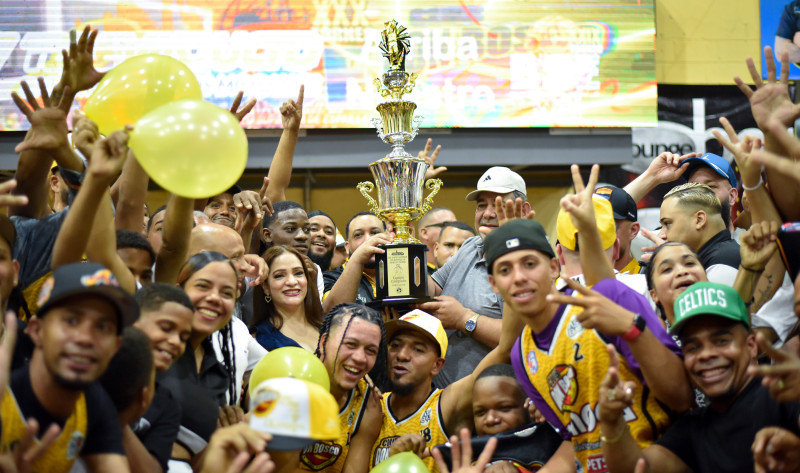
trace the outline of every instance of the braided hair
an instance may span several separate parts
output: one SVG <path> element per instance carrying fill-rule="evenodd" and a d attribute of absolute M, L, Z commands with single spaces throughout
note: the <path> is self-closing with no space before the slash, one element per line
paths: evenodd
<path fill-rule="evenodd" d="M 353 320 L 359 318 L 378 326 L 381 333 L 381 338 L 375 363 L 369 374 L 374 384 L 382 391 L 386 391 L 389 387 L 387 368 L 388 355 L 385 328 L 382 316 L 375 310 L 358 303 L 344 303 L 333 307 L 329 313 L 325 315 L 320 331 L 320 342 L 322 341 L 322 336 L 326 334 L 326 341 L 330 336 L 330 331 L 346 322 L 342 336 L 344 338 Z M 319 342 L 315 354 L 324 362 L 329 353 L 323 353 Z M 333 365 L 335 368 L 341 347 L 341 342 L 337 347 Z"/>
<path fill-rule="evenodd" d="M 232 330 L 232 320 L 233 314 L 226 325 L 218 331 L 221 351 L 223 358 L 223 362 L 228 378 L 228 389 L 227 396 L 229 405 L 235 405 L 239 398 L 239 390 L 236 385 L 236 370 L 235 347 Z M 228 264 L 236 276 L 236 270 L 229 258 L 218 252 L 212 251 L 205 251 L 196 254 L 189 258 L 180 269 L 177 281 L 182 288 L 191 276 L 209 264 L 215 262 L 224 262 Z M 206 340 L 210 341 L 212 334 Z"/>

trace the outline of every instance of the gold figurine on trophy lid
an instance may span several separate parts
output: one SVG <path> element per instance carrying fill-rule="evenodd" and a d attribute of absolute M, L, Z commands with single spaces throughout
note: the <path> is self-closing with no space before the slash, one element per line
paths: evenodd
<path fill-rule="evenodd" d="M 418 74 L 405 71 L 405 59 L 410 50 L 410 37 L 405 28 L 394 20 L 385 22 L 385 27 L 381 34 L 380 48 L 384 57 L 388 59 L 390 67 L 382 76 L 374 81 L 378 92 L 387 100 L 376 107 L 381 117 L 372 120 L 380 138 L 392 147 L 391 153 L 369 165 L 375 182 L 361 182 L 357 187 L 368 201 L 373 213 L 383 220 L 393 224 L 396 231 L 395 243 L 418 244 L 419 240 L 412 236 L 409 223 L 422 217 L 433 205 L 433 198 L 443 183 L 438 179 L 424 180 L 429 166 L 427 161 L 411 155 L 405 151 L 405 144 L 415 139 L 423 117 L 414 115 L 416 103 L 403 99 L 403 95 L 411 92 Z M 377 202 L 369 195 L 377 185 Z M 432 192 L 423 200 L 425 186 Z"/>

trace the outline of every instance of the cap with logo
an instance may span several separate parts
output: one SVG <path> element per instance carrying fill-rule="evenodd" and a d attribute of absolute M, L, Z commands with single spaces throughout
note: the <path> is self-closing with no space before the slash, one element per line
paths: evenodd
<path fill-rule="evenodd" d="M 336 246 L 337 247 L 342 247 L 344 246 L 346 241 L 342 235 L 337 228 L 335 240 Z"/>
<path fill-rule="evenodd" d="M 638 214 L 636 203 L 630 195 L 624 190 L 616 186 L 604 184 L 596 187 L 594 193 L 597 195 L 610 201 L 613 211 L 615 220 L 627 220 L 633 222 L 637 222 Z"/>
<path fill-rule="evenodd" d="M 724 158 L 712 153 L 706 153 L 699 157 L 694 157 L 686 159 L 682 164 L 689 163 L 685 173 L 688 178 L 698 166 L 704 165 L 709 167 L 717 173 L 728 180 L 732 188 L 737 188 L 737 180 L 734 172 L 729 162 Z"/>
<path fill-rule="evenodd" d="M 478 180 L 477 189 L 469 193 L 466 197 L 466 201 L 476 201 L 480 192 L 491 192 L 500 194 L 504 194 L 516 191 L 521 193 L 527 197 L 526 185 L 524 179 L 517 173 L 506 167 L 495 166 L 487 170 Z"/>
<path fill-rule="evenodd" d="M 419 309 L 415 309 L 405 314 L 398 319 L 389 321 L 385 324 L 386 336 L 386 340 L 390 341 L 396 332 L 407 329 L 413 330 L 421 334 L 427 338 L 439 348 L 440 357 L 444 357 L 447 351 L 448 345 L 448 340 L 447 335 L 439 319 Z"/>
<path fill-rule="evenodd" d="M 132 325 L 137 319 L 139 315 L 139 308 L 132 296 L 127 293 L 120 285 L 109 269 L 97 263 L 73 263 L 58 267 L 47 279 L 41 287 L 37 303 L 38 308 L 37 316 L 41 318 L 46 316 L 47 312 L 67 299 L 77 296 L 98 296 L 104 298 L 113 305 L 116 311 L 118 323 L 118 333 L 122 332 L 123 328 Z"/>
<path fill-rule="evenodd" d="M 299 450 L 317 440 L 327 441 L 337 439 L 340 435 L 338 403 L 330 393 L 317 384 L 309 381 L 289 377 L 285 378 L 274 378 L 263 381 L 251 392 L 249 425 L 254 430 L 271 434 L 273 438 L 269 443 L 269 448 L 281 451 Z"/>
<path fill-rule="evenodd" d="M 537 221 L 525 219 L 514 219 L 502 225 L 487 236 L 484 243 L 487 269 L 488 273 L 492 274 L 493 264 L 497 258 L 514 251 L 530 249 L 540 251 L 551 258 L 556 257 L 543 226 Z"/>
<path fill-rule="evenodd" d="M 710 315 L 726 318 L 732 321 L 742 323 L 749 328 L 750 322 L 746 306 L 737 292 L 730 286 L 724 284 L 708 282 L 696 282 L 684 291 L 674 302 L 675 321 L 670 330 L 670 334 L 679 334 L 687 321 L 697 316 Z"/>
<path fill-rule="evenodd" d="M 616 240 L 616 224 L 612 207 L 610 201 L 598 195 L 593 195 L 592 199 L 597 227 L 600 233 L 603 248 L 607 249 L 613 245 Z M 577 236 L 578 230 L 573 223 L 569 213 L 560 209 L 557 216 L 557 239 L 559 244 L 570 250 L 575 251 L 577 247 Z"/>

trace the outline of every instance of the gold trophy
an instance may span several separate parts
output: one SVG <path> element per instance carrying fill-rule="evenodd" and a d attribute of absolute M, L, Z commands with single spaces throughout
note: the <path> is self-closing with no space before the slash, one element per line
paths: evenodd
<path fill-rule="evenodd" d="M 393 242 L 385 247 L 386 253 L 376 255 L 376 284 L 377 302 L 382 305 L 413 303 L 430 300 L 427 293 L 427 268 L 425 254 L 428 248 L 413 236 L 409 224 L 417 220 L 431 209 L 434 196 L 442 186 L 441 179 L 424 179 L 429 166 L 427 161 L 410 155 L 405 150 L 405 144 L 413 140 L 423 117 L 413 115 L 417 104 L 402 99 L 403 95 L 411 92 L 418 74 L 405 72 L 405 58 L 410 50 L 410 38 L 404 27 L 393 20 L 386 21 L 380 44 L 381 54 L 389 60 L 390 67 L 381 77 L 374 80 L 377 90 L 387 101 L 376 106 L 381 117 L 372 120 L 380 138 L 392 147 L 392 151 L 383 158 L 371 163 L 369 167 L 376 182 L 360 182 L 357 187 L 367 200 L 371 211 L 382 220 L 392 224 L 396 233 Z M 377 202 L 370 194 L 377 187 Z M 431 191 L 423 200 L 424 187 Z"/>

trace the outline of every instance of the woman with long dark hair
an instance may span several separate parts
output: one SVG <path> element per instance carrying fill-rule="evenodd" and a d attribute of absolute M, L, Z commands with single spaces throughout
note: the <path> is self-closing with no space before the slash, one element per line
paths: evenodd
<path fill-rule="evenodd" d="M 316 349 L 319 336 L 319 330 L 322 325 L 322 308 L 318 295 L 315 278 L 311 277 L 303 257 L 296 249 L 283 245 L 270 247 L 262 256 L 269 268 L 269 273 L 265 282 L 254 289 L 254 315 L 250 328 L 256 339 L 264 348 L 271 350 L 285 346 L 298 346 L 312 352 Z"/>

